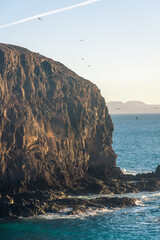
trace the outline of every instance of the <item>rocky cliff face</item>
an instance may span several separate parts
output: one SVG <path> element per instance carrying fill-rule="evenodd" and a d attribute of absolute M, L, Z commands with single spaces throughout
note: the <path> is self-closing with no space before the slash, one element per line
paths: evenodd
<path fill-rule="evenodd" d="M 34 186 L 42 188 L 48 187 L 55 188 L 62 186 L 71 186 L 76 187 L 80 178 L 87 174 L 99 178 L 104 178 L 112 175 L 116 169 L 116 155 L 112 149 L 112 137 L 113 125 L 103 98 L 100 93 L 99 89 L 92 83 L 80 77 L 63 65 L 45 57 L 16 46 L 0 44 L 0 192 L 12 190 L 17 191 L 24 191 L 29 188 L 34 188 Z"/>

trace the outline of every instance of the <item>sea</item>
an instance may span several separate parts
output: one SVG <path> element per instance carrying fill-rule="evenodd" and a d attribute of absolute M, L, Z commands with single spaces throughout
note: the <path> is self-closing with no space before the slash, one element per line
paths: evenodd
<path fill-rule="evenodd" d="M 137 205 L 134 207 L 110 209 L 107 208 L 101 209 L 90 208 L 86 213 L 78 215 L 67 215 L 67 212 L 71 209 L 64 209 L 60 214 L 53 214 L 49 213 L 43 216 L 39 216 L 32 218 L 22 218 L 18 220 L 7 222 L 0 220 L 0 240 L 64 240 L 108 240 L 124 239 L 129 240 L 156 240 L 160 239 L 160 191 L 155 192 L 144 192 L 120 195 L 119 197 L 125 196 L 129 196 L 138 198 Z M 130 173 L 134 174 L 144 172 L 154 172 L 158 164 L 160 164 L 160 114 L 131 114 L 129 115 L 112 115 L 112 119 L 114 124 L 113 143 L 113 148 L 117 154 L 117 165 L 126 173 Z M 106 196 L 104 195 L 94 195 L 90 194 L 87 196 L 76 196 L 80 198 L 93 198 Z"/>

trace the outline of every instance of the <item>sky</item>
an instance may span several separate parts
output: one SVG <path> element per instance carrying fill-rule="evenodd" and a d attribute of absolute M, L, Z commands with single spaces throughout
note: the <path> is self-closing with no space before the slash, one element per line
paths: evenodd
<path fill-rule="evenodd" d="M 68 7 L 87 2 L 87 0 L 14 0 L 0 0 L 0 42 L 17 45 L 39 53 L 62 63 L 79 75 L 91 81 L 97 85 L 106 101 L 120 101 L 124 102 L 131 101 L 142 101 L 149 104 L 160 104 L 160 4 L 160 0 L 101 0 L 61 11 L 53 14 L 41 17 L 44 19 L 39 21 L 37 17 L 29 21 L 2 28 L 2 26 L 8 24 L 24 19 L 59 9 L 69 8 Z"/>

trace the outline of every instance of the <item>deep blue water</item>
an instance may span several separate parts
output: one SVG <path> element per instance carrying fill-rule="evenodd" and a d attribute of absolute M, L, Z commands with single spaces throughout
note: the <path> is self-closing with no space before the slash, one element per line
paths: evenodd
<path fill-rule="evenodd" d="M 142 192 L 144 193 L 133 194 L 129 194 L 129 196 L 134 196 L 140 199 L 136 207 L 110 210 L 106 209 L 100 211 L 97 209 L 92 209 L 84 215 L 78 216 L 66 216 L 65 212 L 60 214 L 49 214 L 45 216 L 40 216 L 35 218 L 25 219 L 21 219 L 17 221 L 9 222 L 0 222 L 0 240 L 16 240 L 20 239 L 31 240 L 53 240 L 66 239 L 70 240 L 74 239 L 78 240 L 82 239 L 87 240 L 98 240 L 105 239 L 114 240 L 118 239 L 137 240 L 156 240 L 160 239 L 160 192 Z M 115 127 L 113 139 L 113 147 L 118 155 L 117 161 L 117 165 L 129 172 L 141 172 L 154 171 L 159 163 L 160 165 L 160 115 L 156 114 L 154 115 L 138 115 L 138 120 L 136 120 L 136 115 L 113 115 L 112 117 Z"/>
<path fill-rule="evenodd" d="M 130 172 L 136 173 L 139 172 L 147 172 L 154 171 L 159 163 L 160 165 L 160 114 L 139 114 L 137 115 L 133 114 L 128 115 L 112 115 L 112 119 L 114 124 L 113 145 L 113 148 L 118 155 L 117 162 L 117 166 Z M 135 118 L 138 117 L 138 120 Z"/>

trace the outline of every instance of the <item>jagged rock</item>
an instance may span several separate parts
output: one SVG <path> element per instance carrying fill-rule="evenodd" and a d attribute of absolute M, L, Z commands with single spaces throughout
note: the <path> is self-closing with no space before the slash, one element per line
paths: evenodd
<path fill-rule="evenodd" d="M 99 89 L 91 82 L 82 78 L 61 64 L 52 60 L 23 48 L 11 45 L 0 44 L 0 217 L 7 217 L 12 218 L 20 216 L 33 216 L 39 214 L 45 214 L 45 212 L 57 212 L 62 211 L 64 207 L 73 208 L 70 214 L 76 214 L 91 207 L 101 207 L 108 206 L 112 207 L 121 206 L 133 206 L 135 203 L 135 199 L 112 199 L 88 200 L 68 199 L 67 194 L 71 193 L 75 194 L 102 193 L 108 194 L 113 193 L 119 193 L 160 190 L 160 167 L 158 166 L 155 173 L 139 174 L 135 176 L 131 175 L 124 175 L 120 168 L 116 167 L 116 155 L 112 148 L 112 139 L 113 125 L 104 100 L 100 93 Z"/>
<path fill-rule="evenodd" d="M 155 173 L 160 176 L 160 165 L 158 165 L 156 169 Z"/>
<path fill-rule="evenodd" d="M 102 179 L 116 175 L 119 171 L 116 167 L 116 155 L 111 147 L 113 126 L 105 101 L 96 85 L 80 77 L 63 65 L 50 59 L 20 47 L 11 45 L 0 44 L 0 192 L 4 193 L 9 192 L 23 192 L 32 189 L 39 188 L 39 189 L 68 187 L 71 188 L 75 186 L 80 178 L 87 174 Z"/>
<path fill-rule="evenodd" d="M 57 197 L 51 192 L 44 192 L 46 191 L 40 192 L 36 191 L 31 193 L 30 192 L 26 193 L 13 194 L 12 196 L 14 199 L 14 204 L 9 204 L 3 200 L 2 202 L 0 199 L 0 218 L 9 218 L 7 219 L 18 218 L 22 216 L 26 217 L 44 214 L 49 213 L 63 213 L 71 215 L 85 213 L 83 212 L 94 211 L 94 209 L 102 209 L 108 207 L 112 208 L 119 207 L 135 206 L 136 199 L 129 198 L 125 197 L 123 198 L 111 197 L 107 197 L 92 199 L 80 199 L 75 197 L 71 197 L 63 196 L 63 198 L 57 194 Z"/>

